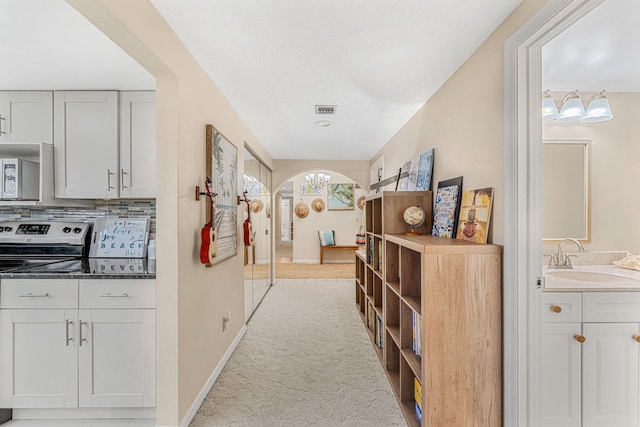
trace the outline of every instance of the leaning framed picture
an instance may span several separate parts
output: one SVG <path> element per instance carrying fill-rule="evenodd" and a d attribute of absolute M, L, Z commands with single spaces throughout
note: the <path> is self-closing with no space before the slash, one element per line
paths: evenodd
<path fill-rule="evenodd" d="M 216 232 L 217 254 L 212 264 L 215 265 L 236 255 L 237 251 L 237 178 L 238 148 L 228 140 L 212 125 L 206 124 L 206 173 L 212 180 L 212 191 L 216 194 L 214 206 L 214 216 L 213 227 Z M 207 211 L 207 223 L 210 219 L 210 215 Z"/>
<path fill-rule="evenodd" d="M 451 238 L 456 236 L 457 223 L 460 207 L 460 198 L 462 190 L 462 176 L 439 182 L 436 191 L 432 235 Z"/>
<path fill-rule="evenodd" d="M 327 184 L 327 208 L 329 211 L 334 210 L 354 210 L 354 183 L 345 183 L 343 184 Z"/>

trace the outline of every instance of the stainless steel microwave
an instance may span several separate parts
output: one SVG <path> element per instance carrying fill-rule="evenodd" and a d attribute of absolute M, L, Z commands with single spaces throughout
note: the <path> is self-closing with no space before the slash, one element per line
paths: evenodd
<path fill-rule="evenodd" d="M 39 200 L 39 163 L 25 159 L 13 158 L 0 158 L 0 162 L 2 174 L 2 190 L 0 196 L 0 200 Z"/>

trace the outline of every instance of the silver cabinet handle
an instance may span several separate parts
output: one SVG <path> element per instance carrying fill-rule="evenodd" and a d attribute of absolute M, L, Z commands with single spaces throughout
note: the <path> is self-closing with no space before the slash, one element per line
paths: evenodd
<path fill-rule="evenodd" d="M 6 134 L 6 131 L 3 130 L 3 122 L 7 119 L 1 115 L 0 116 L 0 135 Z"/>
<path fill-rule="evenodd" d="M 70 325 L 73 325 L 73 322 L 67 319 L 66 322 L 66 346 L 69 346 L 70 341 L 74 340 L 72 339 L 74 338 L 70 337 L 69 328 Z"/>
<path fill-rule="evenodd" d="M 130 296 L 126 293 L 125 293 L 118 295 L 113 295 L 110 293 L 108 293 L 104 295 L 99 296 L 102 298 L 127 298 Z"/>
<path fill-rule="evenodd" d="M 49 293 L 39 294 L 35 294 L 29 293 L 27 294 L 19 295 L 20 298 L 46 298 L 50 297 Z"/>
<path fill-rule="evenodd" d="M 123 170 L 125 169 L 121 169 L 121 189 L 123 189 L 128 188 L 124 185 L 125 183 L 124 177 L 128 174 Z"/>
<path fill-rule="evenodd" d="M 87 322 L 81 321 L 80 320 L 79 337 L 79 341 L 80 341 L 79 345 L 82 346 L 82 343 L 87 341 L 86 338 L 83 338 L 83 334 L 82 333 L 84 324 L 85 325 L 87 325 Z"/>
<path fill-rule="evenodd" d="M 113 174 L 110 169 L 107 169 L 107 178 L 108 182 L 107 189 L 109 191 L 113 189 L 114 188 L 111 184 L 111 177 Z"/>

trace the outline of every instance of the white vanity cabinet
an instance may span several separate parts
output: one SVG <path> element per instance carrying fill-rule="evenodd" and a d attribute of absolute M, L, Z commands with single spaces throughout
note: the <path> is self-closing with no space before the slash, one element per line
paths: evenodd
<path fill-rule="evenodd" d="M 150 408 L 155 406 L 155 280 L 75 280 L 7 279 L 2 281 L 0 289 L 0 377 L 14 380 L 0 382 L 0 407 L 19 408 Z"/>
<path fill-rule="evenodd" d="M 543 376 L 542 380 L 543 426 L 624 427 L 640 427 L 640 341 L 640 292 L 550 292 L 543 294 Z"/>
<path fill-rule="evenodd" d="M 53 139 L 53 92 L 49 91 L 0 91 L 0 143 L 8 142 L 21 143 L 38 143 L 43 142 L 52 143 Z"/>

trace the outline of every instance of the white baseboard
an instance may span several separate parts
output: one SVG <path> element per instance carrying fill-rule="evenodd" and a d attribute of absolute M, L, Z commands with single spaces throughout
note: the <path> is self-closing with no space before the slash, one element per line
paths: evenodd
<path fill-rule="evenodd" d="M 243 325 L 231 344 L 205 384 L 190 408 L 188 412 L 187 412 L 179 425 L 181 427 L 188 427 L 195 416 L 198 410 L 226 364 L 235 350 L 247 330 L 247 326 Z M 159 425 L 156 425 L 156 427 L 163 427 Z"/>

